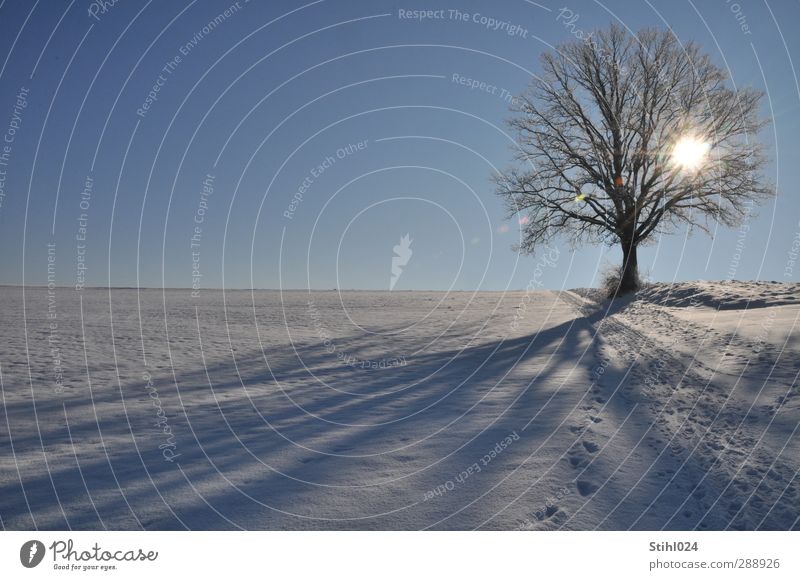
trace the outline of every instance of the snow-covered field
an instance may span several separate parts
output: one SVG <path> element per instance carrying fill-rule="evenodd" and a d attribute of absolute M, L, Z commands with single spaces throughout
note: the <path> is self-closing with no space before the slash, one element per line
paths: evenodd
<path fill-rule="evenodd" d="M 0 434 L 0 516 L 5 529 L 476 529 L 797 529 L 800 525 L 800 386 L 800 285 L 732 282 L 657 285 L 614 304 L 593 300 L 593 291 L 513 293 L 203 291 L 197 299 L 187 290 L 168 290 L 0 288 L 2 407 Z"/>

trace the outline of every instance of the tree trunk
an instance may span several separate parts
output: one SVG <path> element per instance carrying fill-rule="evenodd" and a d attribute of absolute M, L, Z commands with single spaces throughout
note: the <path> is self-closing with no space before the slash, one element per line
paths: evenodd
<path fill-rule="evenodd" d="M 637 244 L 622 240 L 623 262 L 621 272 L 620 281 L 617 294 L 624 294 L 638 290 L 638 272 L 637 249 Z"/>

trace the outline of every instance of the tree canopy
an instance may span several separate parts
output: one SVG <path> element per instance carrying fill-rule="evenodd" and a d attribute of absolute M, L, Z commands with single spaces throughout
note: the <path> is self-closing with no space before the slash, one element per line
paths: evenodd
<path fill-rule="evenodd" d="M 757 134 L 768 121 L 758 115 L 762 93 L 750 87 L 734 89 L 728 86 L 726 72 L 712 61 L 695 42 L 681 43 L 672 32 L 647 28 L 633 35 L 615 25 L 582 39 L 564 44 L 541 56 L 542 75 L 533 78 L 527 91 L 515 101 L 510 125 L 517 135 L 516 165 L 496 176 L 497 191 L 505 200 L 510 215 L 527 215 L 519 250 L 531 254 L 541 243 L 561 235 L 572 241 L 623 245 L 623 291 L 635 288 L 636 248 L 657 233 L 668 233 L 683 224 L 709 231 L 714 220 L 726 226 L 736 225 L 755 204 L 774 194 L 762 171 L 766 158 Z"/>

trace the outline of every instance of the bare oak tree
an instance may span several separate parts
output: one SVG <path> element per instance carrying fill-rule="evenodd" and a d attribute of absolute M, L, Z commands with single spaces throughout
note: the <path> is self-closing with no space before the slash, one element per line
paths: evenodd
<path fill-rule="evenodd" d="M 774 194 L 761 172 L 766 159 L 756 134 L 768 122 L 757 113 L 762 93 L 751 88 L 729 89 L 726 84 L 727 75 L 693 42 L 682 45 L 670 32 L 645 28 L 634 36 L 614 25 L 580 40 L 568 43 L 541 57 L 543 75 L 534 78 L 525 94 L 518 98 L 512 108 L 516 114 L 509 122 L 517 134 L 516 166 L 495 177 L 499 195 L 505 198 L 510 216 L 521 214 L 527 217 L 519 250 L 530 254 L 542 243 L 562 234 L 573 242 L 621 244 L 623 258 L 618 293 L 634 290 L 638 283 L 637 247 L 660 233 L 665 233 L 683 224 L 709 232 L 712 220 L 727 226 L 736 225 L 752 208 L 753 204 Z"/>

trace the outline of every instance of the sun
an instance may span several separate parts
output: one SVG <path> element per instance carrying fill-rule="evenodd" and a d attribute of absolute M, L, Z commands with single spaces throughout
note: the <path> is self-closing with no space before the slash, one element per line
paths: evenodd
<path fill-rule="evenodd" d="M 692 136 L 688 136 L 680 139 L 675 145 L 672 151 L 672 159 L 675 164 L 689 171 L 696 171 L 704 162 L 710 148 L 709 143 Z"/>

